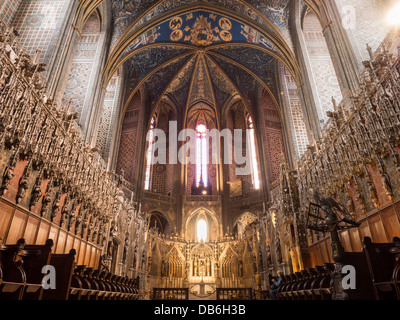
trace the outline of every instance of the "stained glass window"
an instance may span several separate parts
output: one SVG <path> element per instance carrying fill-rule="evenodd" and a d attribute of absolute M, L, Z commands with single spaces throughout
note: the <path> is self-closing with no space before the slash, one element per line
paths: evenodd
<path fill-rule="evenodd" d="M 145 190 L 150 190 L 151 175 L 152 163 L 154 137 L 154 133 L 153 130 L 155 127 L 155 118 L 153 117 L 151 121 L 149 134 L 147 154 L 146 159 L 147 159 L 145 177 Z"/>
<path fill-rule="evenodd" d="M 209 186 L 208 185 L 207 158 L 207 148 L 206 133 L 207 129 L 205 125 L 201 124 L 196 127 L 197 139 L 197 148 L 196 171 L 196 184 L 198 188 L 202 181 L 205 187 Z"/>
<path fill-rule="evenodd" d="M 259 171 L 257 157 L 256 149 L 254 124 L 252 119 L 249 115 L 248 118 L 249 141 L 250 159 L 251 163 L 250 163 L 252 171 L 252 180 L 254 188 L 254 189 L 259 190 L 260 188 L 260 184 Z"/>
<path fill-rule="evenodd" d="M 205 220 L 203 219 L 202 219 L 198 221 L 197 226 L 197 236 L 198 242 L 207 242 L 207 224 Z"/>

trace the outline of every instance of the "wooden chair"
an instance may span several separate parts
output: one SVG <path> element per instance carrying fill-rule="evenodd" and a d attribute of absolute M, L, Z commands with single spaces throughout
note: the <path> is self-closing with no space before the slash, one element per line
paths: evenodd
<path fill-rule="evenodd" d="M 324 266 L 323 277 L 320 283 L 320 289 L 321 299 L 324 300 L 332 300 L 332 279 L 331 275 L 335 268 L 334 264 L 330 263 L 325 263 Z"/>
<path fill-rule="evenodd" d="M 350 300 L 374 300 L 374 294 L 372 282 L 372 278 L 369 271 L 368 264 L 365 252 L 364 251 L 359 253 L 353 253 L 345 252 L 344 257 L 343 264 L 346 265 L 353 266 L 356 271 L 356 289 L 343 290 L 348 294 Z"/>
<path fill-rule="evenodd" d="M 399 278 L 398 280 L 400 265 L 400 238 L 394 238 L 392 243 L 383 243 L 385 244 L 372 243 L 372 239 L 368 237 L 363 239 L 363 244 L 372 281 L 374 293 L 377 300 L 400 300 L 400 295 Z"/>
<path fill-rule="evenodd" d="M 105 289 L 104 300 L 111 300 L 112 296 L 112 287 L 108 280 L 106 278 L 109 273 L 108 272 L 103 270 L 104 271 L 101 271 L 99 275 L 99 279 L 104 283 Z"/>
<path fill-rule="evenodd" d="M 43 295 L 43 300 L 68 300 L 71 288 L 71 283 L 74 272 L 74 262 L 76 253 L 76 249 L 71 249 L 69 254 L 51 254 L 50 265 L 54 267 L 56 271 L 56 289 L 52 289 L 44 290 Z"/>
<path fill-rule="evenodd" d="M 90 284 L 91 288 L 91 292 L 89 293 L 88 300 L 98 300 L 99 292 L 100 294 L 99 289 L 100 287 L 98 282 L 96 278 L 93 276 L 94 270 L 93 268 L 86 268 L 84 271 L 84 276 Z"/>
<path fill-rule="evenodd" d="M 322 300 L 322 298 L 320 290 L 320 284 L 324 277 L 324 267 L 320 266 L 316 266 L 315 269 L 317 274 L 316 275 L 313 282 L 312 281 L 311 288 L 312 292 L 313 300 Z"/>
<path fill-rule="evenodd" d="M 284 300 L 283 290 L 286 283 L 286 276 L 283 275 L 282 277 L 281 284 L 276 294 L 275 294 L 277 299 L 280 300 Z M 272 286 L 272 281 L 270 282 L 271 284 Z"/>
<path fill-rule="evenodd" d="M 104 282 L 100 277 L 101 271 L 99 270 L 94 270 L 93 274 L 92 275 L 93 279 L 95 279 L 95 280 L 98 285 L 98 292 L 97 299 L 100 300 L 106 300 L 107 292 L 107 288 Z"/>
<path fill-rule="evenodd" d="M 306 285 L 309 280 L 310 275 L 308 271 L 304 270 L 301 270 L 302 277 L 302 281 L 299 284 L 297 288 L 298 296 L 298 300 L 306 300 L 306 296 L 305 289 Z"/>
<path fill-rule="evenodd" d="M 22 300 L 24 287 L 26 282 L 26 275 L 24 270 L 22 266 L 23 264 L 23 259 L 18 254 L 23 250 L 25 242 L 23 241 L 18 241 L 16 245 L 8 245 L 0 244 L 0 268 L 1 272 L 0 287 L 0 300 Z"/>
<path fill-rule="evenodd" d="M 310 268 L 309 271 L 308 269 L 309 277 L 307 281 L 305 283 L 304 287 L 305 299 L 308 300 L 313 300 L 313 294 L 312 285 L 316 278 L 318 274 L 315 268 Z"/>
<path fill-rule="evenodd" d="M 24 248 L 19 254 L 22 258 L 24 262 L 23 267 L 26 274 L 26 282 L 24 290 L 23 299 L 26 300 L 41 300 L 43 295 L 43 287 L 42 282 L 45 275 L 42 272 L 44 266 L 50 265 L 51 255 L 52 248 L 54 244 L 53 240 L 48 239 L 44 245 L 24 245 Z M 22 242 L 26 240 L 21 239 Z"/>
<path fill-rule="evenodd" d="M 81 294 L 83 290 L 83 285 L 78 271 L 75 267 L 74 270 L 71 281 L 71 285 L 69 295 L 69 300 L 81 300 Z"/>
<path fill-rule="evenodd" d="M 84 272 L 86 268 L 86 266 L 82 265 L 75 267 L 75 271 L 80 280 L 81 284 L 80 300 L 88 300 L 90 299 L 90 295 L 92 290 L 90 282 L 84 274 Z"/>

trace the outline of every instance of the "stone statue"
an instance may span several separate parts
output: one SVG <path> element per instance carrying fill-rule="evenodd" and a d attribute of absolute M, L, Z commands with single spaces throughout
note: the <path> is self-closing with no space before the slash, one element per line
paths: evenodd
<path fill-rule="evenodd" d="M 107 257 L 108 259 L 112 259 L 113 255 L 114 247 L 113 241 L 111 239 L 108 244 L 107 251 Z"/>
<path fill-rule="evenodd" d="M 125 238 L 125 242 L 123 250 L 122 263 L 123 264 L 125 265 L 126 263 L 127 253 L 129 246 L 129 242 L 128 238 Z"/>
<path fill-rule="evenodd" d="M 275 242 L 275 251 L 277 262 L 278 264 L 282 264 L 283 261 L 282 258 L 281 246 L 279 238 L 277 238 Z"/>

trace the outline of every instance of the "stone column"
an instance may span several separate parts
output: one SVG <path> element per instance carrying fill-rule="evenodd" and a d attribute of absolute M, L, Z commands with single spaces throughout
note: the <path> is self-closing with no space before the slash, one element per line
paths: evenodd
<path fill-rule="evenodd" d="M 318 110 L 318 102 L 319 100 L 315 82 L 314 83 L 313 72 L 309 60 L 305 40 L 302 31 L 300 17 L 301 19 L 300 5 L 299 1 L 293 1 L 291 7 L 291 15 L 290 24 L 295 54 L 301 71 L 301 78 L 297 79 L 299 96 L 303 106 L 303 112 L 305 119 L 306 126 L 309 131 L 309 135 L 315 139 L 319 140 L 320 136 L 321 126 L 317 110 Z M 310 143 L 314 143 L 313 142 L 310 138 Z"/>
<path fill-rule="evenodd" d="M 348 90 L 351 92 L 358 92 L 360 86 L 358 76 L 360 71 L 358 62 L 347 33 L 343 25 L 343 19 L 336 5 L 335 0 L 322 1 L 321 14 L 321 23 L 328 47 L 331 54 L 332 58 L 342 91 L 343 94 Z"/>

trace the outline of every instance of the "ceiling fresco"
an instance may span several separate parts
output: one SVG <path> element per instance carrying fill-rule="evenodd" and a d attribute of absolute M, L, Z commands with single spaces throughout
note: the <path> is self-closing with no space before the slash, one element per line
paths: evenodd
<path fill-rule="evenodd" d="M 113 1 L 114 31 L 113 44 L 119 51 L 111 64 L 117 67 L 123 66 L 128 80 L 126 91 L 128 103 L 133 94 L 143 86 L 149 94 L 150 107 L 155 110 L 162 99 L 174 102 L 178 110 L 187 113 L 189 109 L 197 104 L 215 106 L 217 112 L 234 97 L 242 99 L 247 106 L 251 105 L 255 94 L 260 86 L 267 88 L 275 100 L 279 100 L 275 78 L 277 62 L 285 60 L 282 48 L 277 46 L 276 40 L 270 40 L 270 34 L 282 37 L 290 45 L 288 22 L 289 16 L 289 0 L 279 1 L 210 0 L 204 1 L 183 0 L 155 1 L 125 0 L 127 1 Z"/>
<path fill-rule="evenodd" d="M 170 84 L 166 90 L 165 95 L 168 95 L 176 104 L 176 105 L 181 107 L 186 106 L 188 99 L 190 93 L 188 88 L 189 84 L 192 80 L 195 70 L 197 61 L 196 57 L 193 57 L 190 61 L 176 76 Z"/>
<path fill-rule="evenodd" d="M 233 86 L 233 82 L 228 79 L 220 67 L 215 64 L 212 60 L 208 59 L 207 58 L 206 62 L 208 70 L 209 70 L 210 76 L 214 90 L 217 106 L 222 106 L 232 97 L 238 94 L 237 89 Z"/>
<path fill-rule="evenodd" d="M 200 101 L 220 109 L 234 97 L 239 95 L 249 107 L 253 103 L 252 99 L 255 95 L 260 85 L 268 89 L 277 101 L 277 89 L 273 80 L 276 67 L 276 59 L 263 51 L 245 47 L 218 47 L 208 50 L 164 46 L 155 46 L 143 49 L 126 62 L 128 83 L 126 92 L 130 95 L 144 85 L 150 96 L 151 109 L 154 109 L 160 101 L 163 95 L 167 95 L 175 103 L 177 108 L 183 112 Z"/>
<path fill-rule="evenodd" d="M 196 70 L 196 71 L 193 75 L 188 106 L 191 106 L 195 104 L 200 101 L 204 101 L 211 105 L 214 105 L 214 101 L 213 96 L 214 96 L 212 86 L 209 79 L 208 72 L 204 63 L 204 59 L 200 56 Z"/>
<path fill-rule="evenodd" d="M 237 89 L 243 100 L 249 106 L 253 105 L 253 99 L 256 95 L 259 83 L 257 81 L 253 76 L 245 71 L 239 67 L 231 63 L 226 61 L 226 60 L 216 56 L 212 56 L 212 58 L 218 65 Z"/>
<path fill-rule="evenodd" d="M 235 42 L 240 43 L 249 43 L 262 46 L 278 55 L 280 55 L 275 46 L 262 34 L 253 28 L 237 21 L 215 13 L 206 11 L 197 11 L 174 17 L 154 27 L 150 28 L 134 39 L 126 49 L 120 59 L 123 60 L 135 50 L 142 46 L 155 43 L 165 43 L 169 42 L 179 44 L 185 44 L 202 47 L 218 44 Z"/>
<path fill-rule="evenodd" d="M 224 60 L 221 55 L 215 55 L 210 52 L 206 53 L 185 53 L 178 58 L 174 59 L 160 68 L 155 68 L 150 74 L 143 77 L 142 82 L 149 95 L 149 100 L 150 106 L 153 111 L 162 100 L 163 96 L 168 96 L 169 100 L 174 101 L 179 112 L 185 113 L 189 108 L 199 103 L 203 103 L 216 108 L 217 113 L 234 97 L 239 96 L 249 107 L 252 103 L 252 99 L 255 95 L 261 82 L 256 80 L 250 72 L 245 71 L 242 67 Z M 136 78 L 131 78 L 130 84 L 128 92 L 132 95 L 132 91 L 136 90 L 140 87 Z M 140 74 L 144 75 L 147 73 L 143 72 Z M 133 68 L 130 70 L 137 70 Z"/>
<path fill-rule="evenodd" d="M 128 84 L 127 91 L 132 91 L 145 77 L 161 66 L 169 62 L 173 59 L 177 57 L 187 53 L 191 53 L 192 51 L 185 48 L 175 48 L 164 45 L 162 46 L 156 46 L 145 49 L 147 50 L 138 51 L 126 64 Z"/>
<path fill-rule="evenodd" d="M 151 75 L 146 82 L 146 87 L 152 111 L 157 105 L 157 104 L 161 99 L 166 90 L 170 84 L 176 77 L 180 72 L 182 68 L 184 68 L 187 63 L 191 63 L 192 56 L 187 55 L 174 60 L 174 61 L 165 67 L 159 70 Z"/>
<path fill-rule="evenodd" d="M 290 1 L 286 0 L 279 1 L 275 0 L 259 1 L 249 0 L 245 1 L 231 0 L 205 0 L 201 1 L 189 0 L 167 0 L 163 1 L 139 0 L 113 0 L 114 35 L 112 42 L 114 45 L 125 32 L 134 30 L 146 22 L 159 16 L 171 10 L 178 9 L 186 5 L 210 4 L 221 8 L 230 10 L 261 24 L 267 29 L 272 31 L 277 30 L 283 34 L 288 43 L 291 43 L 288 28 L 288 22 L 289 10 L 288 5 Z"/>
<path fill-rule="evenodd" d="M 275 78 L 276 72 L 276 60 L 270 55 L 263 51 L 256 48 L 245 47 L 236 45 L 234 47 L 233 45 L 220 48 L 213 49 L 210 53 L 218 53 L 218 54 L 233 60 L 233 61 L 247 69 L 252 73 L 258 77 L 262 82 L 270 88 L 273 94 L 278 95 Z"/>

